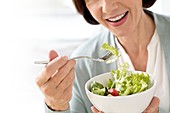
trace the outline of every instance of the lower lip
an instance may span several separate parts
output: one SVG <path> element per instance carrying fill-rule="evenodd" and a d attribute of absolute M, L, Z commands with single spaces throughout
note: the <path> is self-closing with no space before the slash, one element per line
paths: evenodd
<path fill-rule="evenodd" d="M 127 20 L 128 14 L 125 14 L 127 15 L 120 20 L 121 21 L 115 22 L 109 22 L 112 26 L 117 27 L 121 25 Z"/>

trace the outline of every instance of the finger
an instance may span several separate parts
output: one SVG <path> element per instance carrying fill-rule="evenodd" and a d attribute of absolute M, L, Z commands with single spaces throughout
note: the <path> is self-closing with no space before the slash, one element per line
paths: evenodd
<path fill-rule="evenodd" d="M 63 94 L 64 91 L 73 83 L 75 75 L 74 73 L 75 69 L 73 67 L 72 69 L 66 77 L 62 80 L 61 81 L 57 80 L 57 79 L 61 79 L 56 77 L 56 79 L 56 80 L 51 81 L 53 80 L 51 80 L 42 86 L 42 90 L 45 92 L 46 90 L 47 92 L 46 93 L 48 94 L 46 95 L 51 95 L 55 94 L 56 99 L 58 96 L 60 98 Z M 47 93 L 49 92 L 51 92 L 52 89 L 54 91 L 51 93 Z M 57 86 L 55 85 L 58 84 Z"/>
<path fill-rule="evenodd" d="M 58 77 L 61 75 L 56 75 L 47 82 L 40 87 L 40 88 L 45 95 L 48 96 L 54 96 L 55 94 L 55 98 L 59 97 L 60 98 L 63 94 L 64 90 L 68 87 L 69 87 L 69 85 L 73 83 L 74 79 L 74 70 L 75 72 L 74 65 L 73 67 L 70 71 L 69 73 L 68 71 L 68 75 L 63 75 L 67 77 L 63 78 L 63 80 L 60 78 L 64 76 Z M 70 61 L 69 63 L 73 62 L 74 64 L 74 61 Z M 55 76 L 55 81 L 54 79 Z"/>
<path fill-rule="evenodd" d="M 58 55 L 56 51 L 54 50 L 50 50 L 49 55 L 49 59 L 50 61 L 57 57 L 58 57 Z"/>
<path fill-rule="evenodd" d="M 92 106 L 91 109 L 93 112 L 94 113 L 103 113 L 103 112 L 96 109 L 96 107 Z"/>
<path fill-rule="evenodd" d="M 70 86 L 64 91 L 64 95 L 66 99 L 69 102 L 71 99 L 72 98 L 72 90 L 73 90 L 73 85 L 74 83 L 72 82 L 72 84 L 70 84 Z M 68 94 L 69 94 L 69 95 Z M 68 96 L 67 95 L 68 95 Z"/>
<path fill-rule="evenodd" d="M 57 88 L 56 86 L 56 91 L 59 91 L 61 92 L 57 94 L 59 95 L 58 96 L 64 95 L 62 94 L 67 91 L 69 93 L 67 90 L 68 88 L 69 87 L 73 84 L 75 75 L 74 73 L 75 69 L 73 68 L 70 72 L 61 82 L 58 86 Z M 71 92 L 70 91 L 70 93 L 71 93 Z M 57 92 L 56 92 L 56 93 L 57 93 Z"/>
<path fill-rule="evenodd" d="M 55 90 L 55 93 L 54 91 L 49 95 L 45 95 L 48 103 L 48 100 L 50 100 L 54 101 L 56 106 L 60 106 L 60 107 L 69 103 L 70 99 L 71 101 L 72 94 L 73 82 L 67 89 L 66 88 L 64 92 L 62 91 L 63 92 L 62 95 L 58 96 L 58 93 L 62 93 L 59 91 Z M 53 96 L 52 94 L 53 92 Z"/>
<path fill-rule="evenodd" d="M 71 100 L 72 96 L 73 83 L 71 84 L 70 85 L 70 86 L 66 88 L 64 92 L 63 93 L 62 97 L 61 97 L 63 100 L 63 104 L 65 104 L 69 102 Z"/>
<path fill-rule="evenodd" d="M 68 59 L 68 57 L 66 56 L 62 56 L 64 57 L 58 57 L 56 58 L 46 65 L 42 71 L 38 76 L 36 80 L 36 82 L 38 86 L 42 86 L 44 84 L 54 75 L 57 70 L 67 63 Z"/>
<path fill-rule="evenodd" d="M 48 83 L 49 85 L 55 87 L 59 85 L 60 83 L 61 85 L 61 81 L 65 80 L 63 81 L 66 82 L 67 85 L 69 83 L 67 82 L 73 79 L 71 79 L 71 75 L 74 76 L 72 69 L 74 68 L 75 64 L 75 60 L 70 60 L 72 61 L 68 61 L 67 64 L 60 68 L 58 71 L 51 79 Z M 66 77 L 69 79 L 64 80 Z M 64 88 L 66 87 L 62 87 L 62 89 Z M 70 76 L 68 76 L 69 74 Z"/>
<path fill-rule="evenodd" d="M 61 56 L 57 57 L 50 62 L 44 67 L 47 67 L 43 69 L 46 69 L 43 71 L 50 73 L 48 74 L 53 74 L 59 69 L 63 66 L 68 62 L 68 57 L 66 56 Z"/>
<path fill-rule="evenodd" d="M 158 110 L 158 108 L 160 101 L 158 97 L 153 97 L 153 98 L 150 104 L 145 110 L 143 113 L 153 113 Z"/>
<path fill-rule="evenodd" d="M 93 106 L 92 105 L 91 109 L 93 113 L 98 113 L 99 111 Z"/>
<path fill-rule="evenodd" d="M 55 94 L 56 96 L 56 91 L 57 93 L 56 88 L 52 87 L 48 86 L 50 85 L 44 84 L 40 87 L 40 88 L 43 93 L 45 97 L 51 100 L 55 100 L 53 99 L 54 97 Z"/>

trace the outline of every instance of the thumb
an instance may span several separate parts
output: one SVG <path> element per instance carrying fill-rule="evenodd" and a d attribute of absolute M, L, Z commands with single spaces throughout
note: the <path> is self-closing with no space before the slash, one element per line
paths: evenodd
<path fill-rule="evenodd" d="M 58 57 L 58 53 L 54 50 L 50 50 L 49 55 L 49 60 L 51 61 L 57 57 Z"/>
<path fill-rule="evenodd" d="M 49 75 L 50 76 L 46 76 L 46 74 L 42 74 L 45 72 L 43 70 L 42 73 L 41 71 L 36 79 L 36 82 L 38 86 L 42 86 L 42 85 L 46 83 L 44 82 L 47 82 L 51 76 Z M 50 49 L 49 54 L 48 56 L 50 61 L 56 58 L 57 56 L 58 58 L 58 55 L 56 51 L 55 50 L 51 50 Z"/>

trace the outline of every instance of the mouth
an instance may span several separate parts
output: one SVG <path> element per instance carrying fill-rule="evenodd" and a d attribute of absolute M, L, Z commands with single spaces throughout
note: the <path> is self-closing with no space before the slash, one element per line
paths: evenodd
<path fill-rule="evenodd" d="M 127 17 L 128 11 L 126 12 L 121 14 L 115 17 L 113 17 L 105 20 L 107 21 L 113 25 L 113 26 L 117 26 L 123 24 L 125 21 Z"/>
<path fill-rule="evenodd" d="M 128 11 L 124 13 L 112 18 L 107 19 L 107 21 L 112 22 L 117 22 L 121 20 L 127 15 Z"/>

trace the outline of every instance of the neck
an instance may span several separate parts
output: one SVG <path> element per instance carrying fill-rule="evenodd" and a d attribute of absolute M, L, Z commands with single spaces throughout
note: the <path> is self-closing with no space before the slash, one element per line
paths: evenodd
<path fill-rule="evenodd" d="M 147 50 L 147 47 L 154 33 L 155 27 L 155 26 L 151 17 L 145 13 L 144 14 L 143 12 L 142 17 L 139 22 L 136 28 L 133 32 L 134 33 L 129 33 L 127 36 L 123 37 L 118 37 L 118 39 L 121 44 L 124 48 L 128 54 L 138 54 L 140 52 Z"/>
<path fill-rule="evenodd" d="M 135 69 L 135 70 L 146 71 L 148 56 L 148 54 L 147 47 L 154 33 L 155 27 L 155 26 L 151 17 L 148 15 L 144 13 L 141 18 L 137 26 L 133 32 L 127 34 L 129 35 L 122 37 L 118 37 L 118 40 L 125 50 L 129 56 L 133 65 Z"/>

